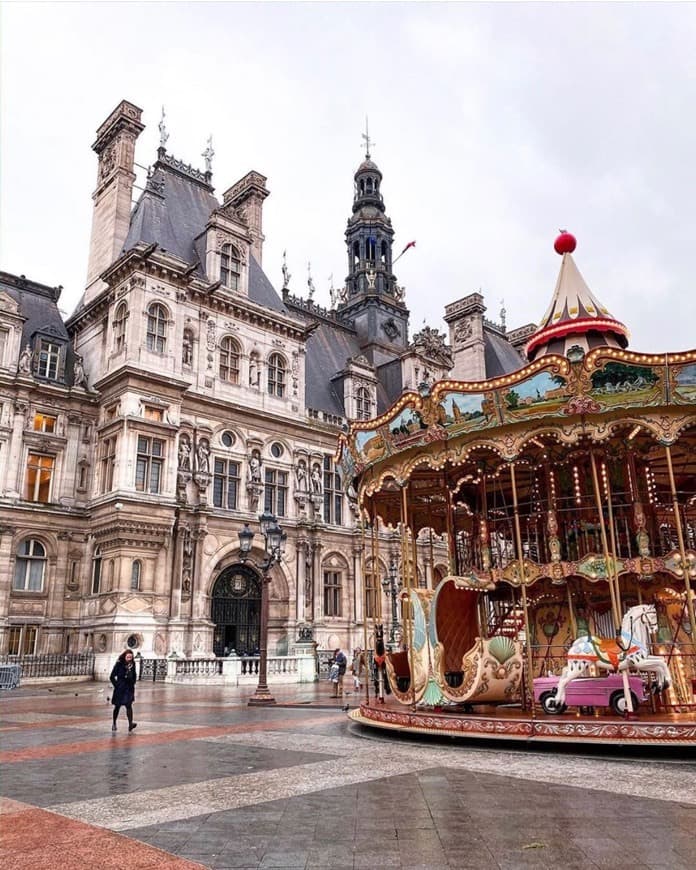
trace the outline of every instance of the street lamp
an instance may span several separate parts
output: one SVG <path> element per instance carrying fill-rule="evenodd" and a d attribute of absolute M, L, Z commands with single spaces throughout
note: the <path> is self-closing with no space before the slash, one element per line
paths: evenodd
<path fill-rule="evenodd" d="M 395 559 L 391 559 L 388 575 L 383 578 L 381 582 L 382 587 L 387 597 L 391 599 L 391 624 L 389 634 L 389 643 L 392 647 L 396 642 L 396 634 L 399 627 L 399 623 L 397 615 L 397 600 L 402 588 L 402 584 L 397 575 Z"/>
<path fill-rule="evenodd" d="M 278 523 L 276 517 L 267 510 L 259 518 L 259 525 L 265 541 L 265 560 L 260 567 L 262 574 L 259 652 L 259 671 L 257 687 L 253 696 L 249 699 L 248 704 L 252 706 L 268 706 L 276 703 L 268 688 L 267 681 L 267 655 L 269 596 L 269 588 L 271 581 L 270 571 L 274 564 L 279 563 L 284 553 L 287 536 Z M 250 528 L 247 523 L 238 533 L 241 562 L 245 562 L 252 548 L 254 533 Z"/>

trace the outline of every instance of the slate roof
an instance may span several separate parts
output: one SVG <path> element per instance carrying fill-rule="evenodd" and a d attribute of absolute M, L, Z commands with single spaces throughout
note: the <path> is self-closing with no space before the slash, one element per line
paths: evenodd
<path fill-rule="evenodd" d="M 147 186 L 137 203 L 131 215 L 129 231 L 123 248 L 124 252 L 141 243 L 149 244 L 156 243 L 160 248 L 192 265 L 198 263 L 198 274 L 205 279 L 205 243 L 202 237 L 211 215 L 220 205 L 209 184 L 181 169 L 160 160 L 156 164 Z M 254 257 L 250 255 L 248 294 L 251 301 L 280 313 L 287 313 L 287 308 Z"/>
<path fill-rule="evenodd" d="M 484 329 L 484 351 L 485 371 L 487 379 L 498 377 L 516 371 L 522 367 L 526 362 L 517 350 L 504 338 L 491 331 Z"/>
<path fill-rule="evenodd" d="M 305 378 L 306 384 L 305 391 L 307 406 L 313 409 L 326 411 L 341 417 L 345 416 L 343 397 L 336 390 L 336 385 L 330 380 L 334 375 L 345 368 L 347 360 L 356 357 L 361 353 L 357 338 L 349 331 L 319 320 L 319 325 L 307 339 L 306 346 Z"/>
<path fill-rule="evenodd" d="M 33 345 L 33 339 L 37 332 L 47 337 L 54 336 L 59 342 L 67 345 L 65 368 L 63 383 L 72 386 L 74 357 L 68 333 L 58 307 L 61 288 L 53 288 L 25 278 L 0 271 L 0 291 L 4 292 L 19 304 L 19 314 L 26 318 L 23 326 L 21 344 L 22 350 L 28 343 Z"/>

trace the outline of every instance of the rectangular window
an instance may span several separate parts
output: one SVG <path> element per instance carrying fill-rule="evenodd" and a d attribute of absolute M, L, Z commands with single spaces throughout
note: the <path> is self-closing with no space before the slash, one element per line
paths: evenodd
<path fill-rule="evenodd" d="M 239 463 L 222 459 L 214 459 L 213 501 L 214 506 L 227 509 L 237 509 L 239 487 L 240 483 L 240 467 Z"/>
<path fill-rule="evenodd" d="M 136 471 L 135 484 L 136 490 L 156 494 L 161 491 L 161 487 L 164 459 L 164 441 L 143 436 L 138 436 L 137 443 Z"/>
<path fill-rule="evenodd" d="M 274 469 L 267 469 L 265 473 L 265 483 L 264 504 L 265 510 L 269 511 L 279 517 L 286 516 L 287 505 L 288 473 Z"/>
<path fill-rule="evenodd" d="M 9 330 L 5 328 L 0 328 L 0 366 L 5 365 L 5 361 L 6 355 L 9 339 Z"/>
<path fill-rule="evenodd" d="M 341 478 L 333 463 L 332 456 L 324 455 L 324 521 L 331 524 L 342 525 L 342 517 L 343 497 L 341 485 Z"/>
<path fill-rule="evenodd" d="M 57 417 L 37 412 L 34 417 L 34 431 L 39 431 L 47 433 L 54 433 L 56 425 Z"/>
<path fill-rule="evenodd" d="M 144 416 L 146 419 L 158 422 L 162 422 L 164 418 L 164 413 L 163 409 L 155 407 L 149 406 L 145 406 L 144 411 Z"/>
<path fill-rule="evenodd" d="M 114 436 L 104 440 L 101 446 L 100 469 L 100 489 L 101 493 L 110 492 L 113 488 L 117 438 Z"/>
<path fill-rule="evenodd" d="M 38 626 L 32 625 L 24 625 L 22 626 L 10 626 L 9 631 L 8 655 L 13 656 L 27 656 L 34 655 L 36 651 L 38 632 Z"/>
<path fill-rule="evenodd" d="M 324 571 L 324 615 L 331 617 L 341 616 L 341 573 L 333 571 Z"/>
<path fill-rule="evenodd" d="M 41 339 L 37 373 L 39 377 L 54 380 L 57 378 L 61 346 L 55 343 Z"/>
<path fill-rule="evenodd" d="M 378 608 L 379 604 L 378 598 L 380 585 L 379 580 L 374 573 L 370 572 L 365 573 L 365 618 L 378 618 L 379 612 Z"/>
<path fill-rule="evenodd" d="M 12 626 L 9 628 L 8 647 L 8 654 L 11 656 L 19 655 L 21 647 L 21 642 L 22 626 Z"/>
<path fill-rule="evenodd" d="M 46 503 L 50 502 L 52 477 L 54 469 L 55 457 L 37 454 L 29 452 L 27 467 L 25 497 L 27 501 Z"/>

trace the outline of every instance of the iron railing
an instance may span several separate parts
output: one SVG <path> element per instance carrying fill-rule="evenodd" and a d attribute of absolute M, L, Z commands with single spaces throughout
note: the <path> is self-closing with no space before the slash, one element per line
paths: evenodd
<path fill-rule="evenodd" d="M 152 682 L 165 681 L 167 674 L 167 660 L 163 658 L 141 658 L 139 666 L 139 680 L 152 681 Z"/>
<path fill-rule="evenodd" d="M 34 678 L 47 678 L 69 676 L 81 676 L 94 677 L 95 667 L 95 657 L 93 651 L 74 654 L 47 654 L 14 656 L 8 655 L 0 656 L 0 664 L 20 665 L 23 679 Z"/>

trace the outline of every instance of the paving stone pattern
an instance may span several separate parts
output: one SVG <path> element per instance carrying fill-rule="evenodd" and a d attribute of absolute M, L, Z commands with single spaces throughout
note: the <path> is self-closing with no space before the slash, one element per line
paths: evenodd
<path fill-rule="evenodd" d="M 246 694 L 238 690 L 154 685 L 139 686 L 136 706 L 138 730 L 128 735 L 124 721 L 113 735 L 101 685 L 22 689 L 0 695 L 0 831 L 0 862 L 5 870 L 53 868 L 126 867 L 130 870 L 214 868 L 500 868 L 693 868 L 696 864 L 696 758 L 690 754 L 664 759 L 613 754 L 511 749 L 507 746 L 383 739 L 358 732 L 339 709 L 326 702 L 326 686 L 278 691 L 279 701 L 304 703 L 302 707 L 247 708 Z"/>

